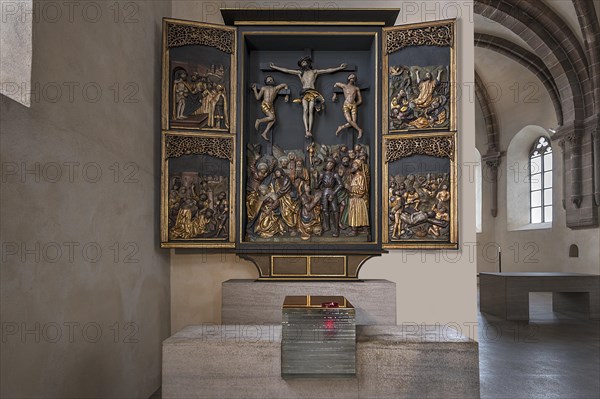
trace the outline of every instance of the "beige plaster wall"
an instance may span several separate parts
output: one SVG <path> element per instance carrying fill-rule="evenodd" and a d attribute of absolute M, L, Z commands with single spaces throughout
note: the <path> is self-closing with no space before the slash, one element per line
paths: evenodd
<path fill-rule="evenodd" d="M 498 271 L 498 257 L 494 247 L 500 246 L 502 250 L 502 271 L 558 271 L 600 274 L 600 265 L 598 249 L 600 245 L 600 229 L 573 230 L 566 227 L 565 212 L 561 205 L 562 195 L 562 151 L 558 143 L 553 142 L 553 224 L 543 229 L 514 230 L 514 217 L 510 216 L 509 207 L 512 202 L 529 203 L 528 195 L 515 196 L 519 191 L 514 189 L 514 182 L 527 185 L 527 163 L 520 162 L 516 165 L 514 155 L 503 156 L 499 171 L 500 175 L 498 187 L 498 214 L 496 218 L 491 218 L 489 205 L 491 200 L 489 179 L 483 179 L 483 232 L 477 234 L 478 250 L 478 272 Z M 526 68 L 502 55 L 483 49 L 475 48 L 476 68 L 489 88 L 490 94 L 499 93 L 494 99 L 492 104 L 498 117 L 500 150 L 506 152 L 515 136 L 523 129 L 529 126 L 529 136 L 532 141 L 544 132 L 549 135 L 548 129 L 557 127 L 556 116 L 549 95 L 540 81 Z M 486 131 L 480 106 L 476 105 L 477 147 L 483 155 L 487 149 Z M 579 246 L 579 258 L 568 258 L 568 251 L 571 243 Z M 528 153 L 531 143 L 516 145 L 511 147 Z"/>
<path fill-rule="evenodd" d="M 393 251 L 381 257 L 369 261 L 361 271 L 360 278 L 384 278 L 397 282 L 398 323 L 456 323 L 465 334 L 476 338 L 476 254 L 474 249 L 475 241 L 475 197 L 474 180 L 461 178 L 460 183 L 460 234 L 461 250 L 437 252 Z M 176 254 L 171 253 L 171 327 L 174 332 L 186 325 L 220 321 L 220 284 L 228 278 L 257 278 L 253 265 L 232 256 Z M 459 162 L 474 162 L 475 121 L 473 81 L 473 66 L 474 60 L 472 2 L 436 1 L 421 2 L 405 1 L 372 1 L 367 5 L 371 8 L 402 8 L 397 24 L 459 17 L 458 28 L 459 51 L 458 56 L 459 82 L 468 82 L 463 84 L 465 94 L 459 98 Z M 273 2 L 194 2 L 173 0 L 173 17 L 217 23 L 222 23 L 218 7 L 258 7 L 355 8 L 366 7 L 363 1 L 316 2 L 312 1 L 279 2 L 276 7 Z"/>
<path fill-rule="evenodd" d="M 2 331 L 0 396 L 4 398 L 148 398 L 161 384 L 161 341 L 170 335 L 169 282 L 169 253 L 159 249 L 158 215 L 161 25 L 161 17 L 171 15 L 171 1 L 125 2 L 54 2 L 36 1 L 36 16 L 33 28 L 33 82 L 38 84 L 29 109 L 3 96 L 0 101 L 1 213 L 1 315 Z M 51 3 L 61 11 L 59 16 L 47 5 Z"/>

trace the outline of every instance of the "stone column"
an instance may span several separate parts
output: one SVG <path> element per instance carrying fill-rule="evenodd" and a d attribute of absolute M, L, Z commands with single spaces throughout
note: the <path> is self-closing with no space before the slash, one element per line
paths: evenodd
<path fill-rule="evenodd" d="M 561 126 L 552 139 L 559 140 L 559 144 L 563 150 L 563 208 L 568 211 L 568 207 L 566 206 L 567 196 L 574 208 L 580 208 L 583 197 L 581 179 L 582 166 L 581 147 L 581 139 L 584 131 L 583 124 L 579 121 L 574 121 L 566 125 Z M 567 190 L 567 182 L 570 189 L 571 190 Z"/>
<path fill-rule="evenodd" d="M 489 169 L 490 173 L 491 181 L 491 205 L 490 210 L 493 217 L 497 217 L 498 207 L 498 169 L 500 164 L 501 158 L 501 152 L 494 152 L 490 149 L 487 154 L 482 157 L 482 161 L 486 164 Z"/>
<path fill-rule="evenodd" d="M 594 184 L 594 194 L 595 206 L 600 207 L 600 116 L 597 116 L 597 121 L 595 129 L 592 132 L 592 138 L 593 146 L 592 150 L 593 154 L 593 162 Z"/>
<path fill-rule="evenodd" d="M 570 162 L 570 168 L 569 172 L 571 192 L 570 197 L 570 201 L 576 208 L 580 208 L 582 200 L 582 194 L 581 171 L 582 166 L 581 149 L 581 136 L 574 133 L 572 133 L 565 137 L 566 142 L 564 146 L 568 148 L 567 152 Z"/>

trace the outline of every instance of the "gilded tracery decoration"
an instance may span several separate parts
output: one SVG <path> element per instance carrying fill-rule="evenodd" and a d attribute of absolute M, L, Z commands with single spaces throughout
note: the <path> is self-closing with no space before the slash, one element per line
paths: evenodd
<path fill-rule="evenodd" d="M 392 162 L 402 158 L 414 155 L 427 155 L 442 158 L 447 158 L 454 159 L 454 142 L 451 136 L 437 136 L 435 137 L 426 137 L 408 138 L 388 139 L 386 142 L 386 162 Z"/>
<path fill-rule="evenodd" d="M 227 159 L 233 163 L 233 140 L 230 138 L 210 137 L 188 136 L 182 136 L 168 135 L 166 138 L 166 158 L 173 158 L 185 155 L 195 155 L 204 154 L 223 159 Z"/>
<path fill-rule="evenodd" d="M 395 52 L 409 46 L 422 46 L 426 45 L 442 47 L 447 46 L 452 46 L 453 38 L 453 27 L 452 23 L 447 25 L 435 26 L 402 30 L 395 30 L 387 32 L 386 39 L 386 50 L 388 54 Z"/>
<path fill-rule="evenodd" d="M 188 45 L 201 45 L 213 47 L 230 54 L 234 53 L 234 33 L 231 31 L 220 29 L 177 24 L 168 24 L 167 47 L 176 47 Z"/>

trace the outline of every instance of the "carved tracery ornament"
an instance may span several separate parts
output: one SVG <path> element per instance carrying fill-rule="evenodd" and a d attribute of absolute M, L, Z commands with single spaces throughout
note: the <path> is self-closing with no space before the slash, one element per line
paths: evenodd
<path fill-rule="evenodd" d="M 233 163 L 233 138 L 215 137 L 185 136 L 166 135 L 166 158 L 173 158 L 185 155 L 209 155 L 217 158 L 226 159 Z"/>
<path fill-rule="evenodd" d="M 452 46 L 454 33 L 452 24 L 446 24 L 448 25 L 433 26 L 403 30 L 401 29 L 387 32 L 386 39 L 386 52 L 389 54 L 410 46 L 435 46 L 439 47 Z"/>
<path fill-rule="evenodd" d="M 230 54 L 234 53 L 234 32 L 229 30 L 211 28 L 177 24 L 168 24 L 167 43 L 167 47 L 178 47 L 188 45 L 200 45 L 213 47 Z"/>
<path fill-rule="evenodd" d="M 449 158 L 454 161 L 454 141 L 452 137 L 448 136 L 437 136 L 433 137 L 398 138 L 386 140 L 386 162 L 388 163 L 413 155 L 427 155 L 442 158 Z"/>

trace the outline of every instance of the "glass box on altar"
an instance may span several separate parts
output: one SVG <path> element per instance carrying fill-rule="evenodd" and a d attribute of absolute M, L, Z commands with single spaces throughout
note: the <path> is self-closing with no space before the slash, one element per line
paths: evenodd
<path fill-rule="evenodd" d="M 287 296 L 284 301 L 282 312 L 281 372 L 283 377 L 351 377 L 356 375 L 356 329 L 355 308 L 343 296 Z"/>

